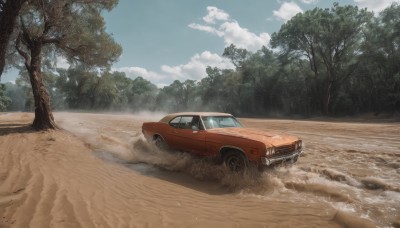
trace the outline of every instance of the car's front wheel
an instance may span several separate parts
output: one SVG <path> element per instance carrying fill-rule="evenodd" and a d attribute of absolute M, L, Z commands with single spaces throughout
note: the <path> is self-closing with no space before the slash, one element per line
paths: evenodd
<path fill-rule="evenodd" d="M 246 159 L 243 154 L 237 151 L 231 151 L 233 152 L 228 152 L 224 157 L 224 163 L 226 167 L 230 170 L 234 172 L 244 172 L 247 167 L 247 164 Z"/>

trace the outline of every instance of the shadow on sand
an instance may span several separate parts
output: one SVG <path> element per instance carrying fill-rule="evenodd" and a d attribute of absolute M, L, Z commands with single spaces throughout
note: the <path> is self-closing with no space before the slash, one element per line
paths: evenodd
<path fill-rule="evenodd" d="M 211 195 L 219 195 L 232 194 L 232 189 L 227 188 L 222 185 L 218 180 L 209 179 L 201 180 L 195 178 L 189 174 L 183 171 L 172 171 L 153 165 L 140 162 L 136 163 L 128 162 L 115 156 L 111 153 L 106 151 L 93 151 L 94 155 L 98 157 L 104 161 L 124 166 L 132 170 L 134 170 L 144 175 L 149 176 L 165 181 L 170 182 L 198 191 Z"/>
<path fill-rule="evenodd" d="M 32 125 L 29 124 L 0 124 L 0 136 L 3 136 L 11 134 L 20 133 L 32 133 L 36 131 L 30 126 Z"/>

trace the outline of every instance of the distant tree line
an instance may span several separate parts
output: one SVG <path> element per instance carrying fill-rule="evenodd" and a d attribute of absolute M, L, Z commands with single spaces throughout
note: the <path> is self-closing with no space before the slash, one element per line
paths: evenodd
<path fill-rule="evenodd" d="M 223 56 L 230 59 L 236 69 L 222 69 L 207 67 L 207 76 L 199 81 L 190 80 L 182 81 L 177 80 L 161 89 L 142 77 L 131 79 L 121 72 L 107 70 L 99 71 L 77 65 L 71 69 L 43 70 L 44 80 L 51 99 L 52 109 L 57 110 L 73 109 L 78 110 L 110 110 L 129 111 L 148 110 L 172 112 L 189 110 L 218 111 L 233 113 L 237 115 L 299 115 L 303 116 L 324 115 L 351 115 L 372 112 L 376 114 L 400 112 L 400 6 L 396 4 L 391 5 L 376 17 L 365 9 L 360 9 L 355 6 L 341 6 L 335 3 L 331 9 L 317 8 L 298 14 L 282 26 L 280 30 L 272 35 L 271 49 L 264 47 L 255 53 L 239 48 L 232 44 L 224 50 Z M 0 110 L 32 110 L 34 105 L 29 82 L 28 74 L 22 70 L 16 84 L 7 83 L 0 88 Z"/>

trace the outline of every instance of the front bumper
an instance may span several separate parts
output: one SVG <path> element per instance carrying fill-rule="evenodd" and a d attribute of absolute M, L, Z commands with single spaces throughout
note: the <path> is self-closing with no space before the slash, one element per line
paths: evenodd
<path fill-rule="evenodd" d="M 261 161 L 263 165 L 269 166 L 276 163 L 284 161 L 288 161 L 289 160 L 293 163 L 297 161 L 298 157 L 303 153 L 303 150 L 301 149 L 292 153 L 292 154 L 280 156 L 278 157 L 269 158 L 265 157 L 261 157 Z"/>

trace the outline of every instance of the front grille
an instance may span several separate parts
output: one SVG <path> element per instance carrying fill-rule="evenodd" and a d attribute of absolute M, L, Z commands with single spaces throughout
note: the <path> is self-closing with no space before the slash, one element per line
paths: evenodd
<path fill-rule="evenodd" d="M 275 149 L 275 156 L 288 155 L 289 155 L 295 152 L 295 144 L 290 144 L 292 145 L 288 145 L 277 147 Z"/>

